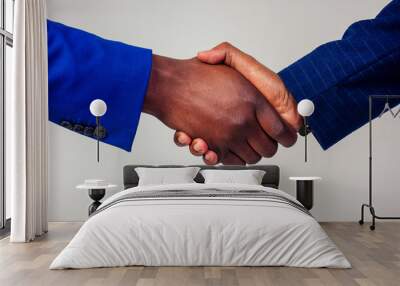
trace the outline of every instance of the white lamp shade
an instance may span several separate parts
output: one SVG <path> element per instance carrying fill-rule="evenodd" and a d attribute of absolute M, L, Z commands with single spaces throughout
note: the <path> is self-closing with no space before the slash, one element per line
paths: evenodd
<path fill-rule="evenodd" d="M 314 111 L 314 105 L 312 101 L 308 99 L 304 99 L 299 102 L 297 108 L 299 114 L 304 117 L 307 117 L 312 115 Z"/>
<path fill-rule="evenodd" d="M 97 117 L 101 117 L 102 116 L 106 113 L 107 109 L 107 105 L 106 104 L 103 100 L 99 99 L 96 99 L 92 101 L 90 105 L 90 110 L 91 114 Z"/>

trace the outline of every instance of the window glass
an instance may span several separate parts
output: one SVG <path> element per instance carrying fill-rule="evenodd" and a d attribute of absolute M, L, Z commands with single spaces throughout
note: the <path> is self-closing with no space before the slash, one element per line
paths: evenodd
<path fill-rule="evenodd" d="M 10 46 L 6 45 L 6 55 L 5 62 L 6 66 L 5 69 L 5 97 L 6 99 L 9 95 L 11 91 L 12 85 L 11 87 L 12 80 L 11 75 L 12 77 L 12 64 L 13 62 L 12 49 Z M 5 196 L 5 205 L 6 219 L 10 218 L 11 216 L 11 199 L 10 188 L 5 188 L 6 193 Z"/>
<path fill-rule="evenodd" d="M 6 56 L 5 65 L 6 63 L 5 72 L 5 94 L 5 98 L 7 98 L 11 92 L 12 68 L 13 63 L 12 48 L 7 45 L 6 46 Z M 5 188 L 5 193 L 6 191 L 5 198 L 5 205 L 6 209 L 5 214 L 7 219 L 11 217 L 11 199 L 10 188 Z"/>
<path fill-rule="evenodd" d="M 1 27 L 2 19 L 2 14 L 3 16 L 2 9 L 2 0 L 0 0 L 0 29 L 4 27 Z"/>
<path fill-rule="evenodd" d="M 13 23 L 14 1 L 12 0 L 5 0 L 5 18 L 6 22 L 5 24 L 5 28 L 8 32 L 13 33 Z"/>
<path fill-rule="evenodd" d="M 3 5 L 1 5 L 2 4 L 2 0 L 0 0 L 0 20 L 0 24 L 2 23 L 3 17 L 3 11 L 2 8 L 3 10 Z M 1 25 L 0 26 L 0 28 L 2 28 L 4 27 L 1 27 Z"/>
<path fill-rule="evenodd" d="M 2 56 L 3 54 L 3 48 L 5 43 L 4 40 L 4 36 L 0 34 L 0 228 L 4 227 L 5 218 L 4 216 L 5 208 L 4 210 L 5 204 L 5 197 L 3 185 L 3 176 L 4 172 L 3 167 L 3 131 L 3 95 L 4 97 L 3 90 L 3 86 L 4 82 L 3 81 L 4 77 L 3 68 L 4 62 L 5 62 Z"/>

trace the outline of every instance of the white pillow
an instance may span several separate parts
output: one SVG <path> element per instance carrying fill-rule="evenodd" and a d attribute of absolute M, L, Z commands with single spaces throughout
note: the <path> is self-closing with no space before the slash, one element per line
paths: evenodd
<path fill-rule="evenodd" d="M 196 176 L 200 169 L 199 167 L 191 167 L 169 168 L 160 168 L 154 167 L 156 168 L 137 167 L 135 170 L 139 177 L 139 186 L 152 185 L 176 184 L 193 183 Z"/>
<path fill-rule="evenodd" d="M 209 170 L 203 170 L 200 172 L 204 178 L 206 184 L 211 183 L 223 183 L 257 185 L 261 185 L 264 176 L 266 172 L 261 170 L 215 170 L 211 169 Z"/>

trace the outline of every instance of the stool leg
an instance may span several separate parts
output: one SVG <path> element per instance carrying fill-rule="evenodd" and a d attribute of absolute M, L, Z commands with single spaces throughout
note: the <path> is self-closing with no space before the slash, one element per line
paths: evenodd
<path fill-rule="evenodd" d="M 89 205 L 88 209 L 88 213 L 89 217 L 93 212 L 95 212 L 100 205 L 101 205 L 101 202 L 98 201 L 94 201 L 91 205 Z"/>
<path fill-rule="evenodd" d="M 94 202 L 89 206 L 88 210 L 89 216 L 94 212 L 96 211 L 96 210 L 101 204 L 100 200 L 105 196 L 105 189 L 90 189 L 88 190 L 89 196 Z"/>
<path fill-rule="evenodd" d="M 313 206 L 313 181 L 311 180 L 299 180 L 297 181 L 296 182 L 296 194 L 297 200 L 303 204 L 306 209 L 311 210 Z"/>

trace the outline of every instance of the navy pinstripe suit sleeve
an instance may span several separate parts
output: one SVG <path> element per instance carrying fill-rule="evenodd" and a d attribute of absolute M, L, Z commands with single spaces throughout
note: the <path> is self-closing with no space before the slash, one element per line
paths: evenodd
<path fill-rule="evenodd" d="M 311 99 L 315 105 L 315 113 L 308 119 L 313 133 L 323 149 L 327 149 L 363 125 L 368 122 L 368 95 L 375 94 L 400 94 L 400 0 L 391 1 L 374 19 L 356 22 L 349 27 L 341 40 L 330 42 L 319 47 L 304 57 L 280 72 L 280 76 L 297 101 L 307 98 Z M 384 101 L 374 106 L 374 118 L 380 113 L 383 107 Z M 393 106 L 400 102 L 392 101 Z"/>

